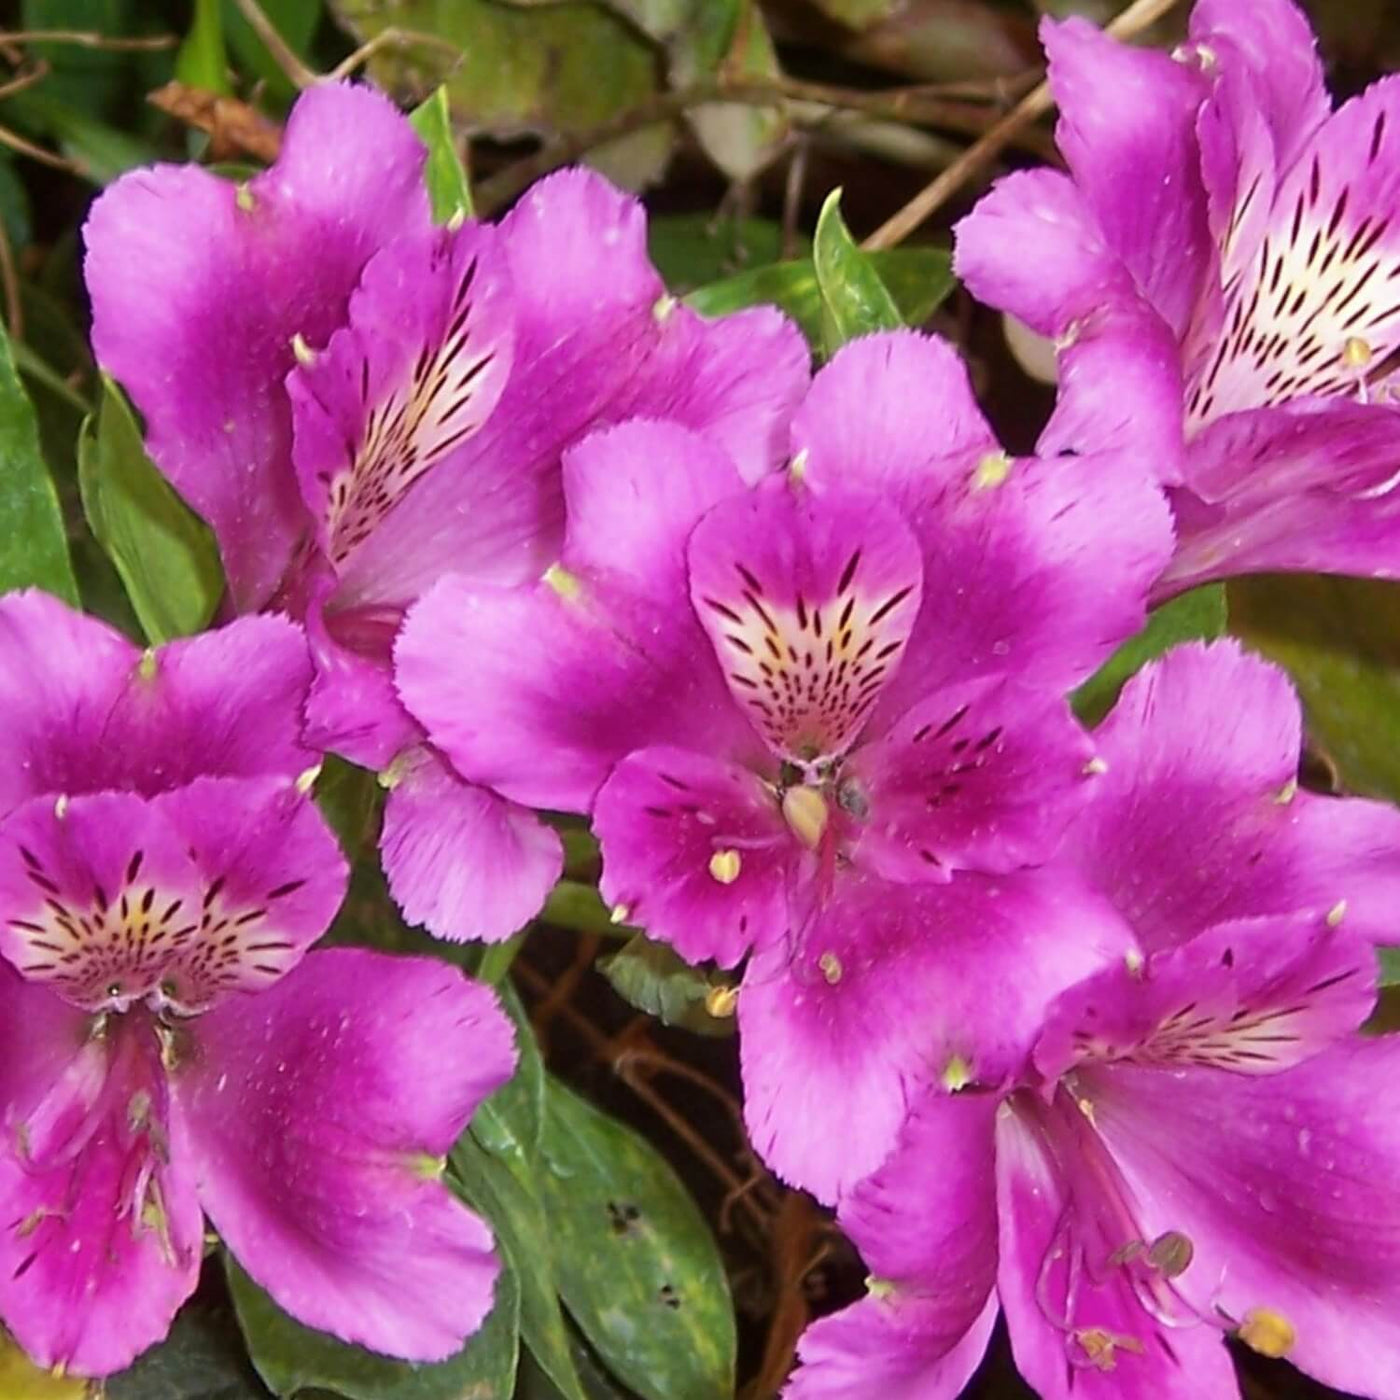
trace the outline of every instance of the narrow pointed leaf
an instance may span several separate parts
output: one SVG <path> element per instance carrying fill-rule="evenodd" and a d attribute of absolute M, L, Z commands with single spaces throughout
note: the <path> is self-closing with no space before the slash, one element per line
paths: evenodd
<path fill-rule="evenodd" d="M 425 177 L 435 222 L 444 223 L 457 216 L 470 217 L 474 212 L 468 176 L 458 151 L 453 131 L 446 86 L 439 86 L 431 96 L 410 114 L 409 121 L 428 149 Z"/>
<path fill-rule="evenodd" d="M 147 457 L 137 423 L 119 388 L 106 377 L 98 413 L 84 424 L 79 443 L 79 479 L 84 508 L 93 532 L 114 563 L 147 638 L 154 644 L 202 630 L 209 623 L 223 590 L 224 582 L 217 547 L 207 526 L 186 505 Z"/>
<path fill-rule="evenodd" d="M 828 195 L 819 217 L 814 242 L 814 263 L 823 306 L 822 347 L 828 357 L 852 338 L 880 330 L 897 329 L 904 324 L 899 309 L 869 255 L 856 246 L 840 214 L 840 189 Z"/>

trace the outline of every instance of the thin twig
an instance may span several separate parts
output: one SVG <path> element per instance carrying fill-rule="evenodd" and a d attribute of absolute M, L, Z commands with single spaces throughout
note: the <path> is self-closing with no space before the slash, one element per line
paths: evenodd
<path fill-rule="evenodd" d="M 928 219 L 963 184 L 1022 134 L 1023 130 L 1054 106 L 1048 82 L 1041 82 L 1016 106 L 865 241 L 862 246 L 868 250 L 886 249 L 898 244 Z M 1107 26 L 1107 32 L 1118 38 L 1129 38 L 1150 25 L 1172 8 L 1177 0 L 1137 0 Z"/>
<path fill-rule="evenodd" d="M 773 78 L 719 78 L 697 82 L 679 90 L 656 94 L 586 132 L 561 136 L 546 143 L 538 152 L 517 162 L 477 187 L 477 205 L 487 213 L 504 205 L 540 177 L 597 147 L 651 125 L 676 120 L 692 108 L 720 102 L 772 107 L 787 101 L 818 104 L 823 108 L 859 112 L 883 120 L 945 128 L 963 134 L 982 134 L 998 118 L 985 106 L 930 97 L 928 87 L 879 90 L 850 89 L 777 76 Z"/>
<path fill-rule="evenodd" d="M 112 37 L 94 32 L 66 30 L 42 30 L 10 31 L 0 30 L 0 47 L 37 43 L 48 43 L 114 51 L 149 51 L 169 49 L 179 44 L 180 36 L 172 34 L 137 37 Z"/>
<path fill-rule="evenodd" d="M 51 70 L 48 62 L 40 60 L 30 71 L 18 73 L 15 77 L 0 85 L 0 99 L 7 98 L 34 86 L 45 79 Z"/>
<path fill-rule="evenodd" d="M 68 159 L 32 143 L 6 127 L 0 125 L 0 145 L 4 145 L 23 155 L 57 169 L 79 176 L 85 175 L 85 169 L 80 163 Z"/>
<path fill-rule="evenodd" d="M 8 232 L 0 219 L 0 283 L 2 283 L 7 310 L 7 321 L 10 340 L 18 343 L 23 337 L 24 324 L 19 282 Z"/>
<path fill-rule="evenodd" d="M 378 33 L 340 63 L 328 76 L 335 79 L 347 77 L 385 47 L 404 49 L 420 47 L 434 48 L 452 53 L 455 60 L 443 76 L 448 76 L 463 62 L 464 54 L 461 46 L 439 35 L 390 26 Z"/>
<path fill-rule="evenodd" d="M 318 82 L 318 75 L 303 63 L 269 19 L 256 0 L 235 0 L 238 9 L 267 48 L 276 63 L 299 90 Z"/>

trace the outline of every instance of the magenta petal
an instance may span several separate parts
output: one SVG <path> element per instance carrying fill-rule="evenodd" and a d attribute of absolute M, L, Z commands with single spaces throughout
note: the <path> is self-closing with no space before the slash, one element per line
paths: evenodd
<path fill-rule="evenodd" d="M 599 792 L 594 809 L 594 827 L 605 861 L 600 889 L 608 904 L 625 908 L 627 921 L 645 927 L 652 936 L 670 943 L 689 961 L 713 959 L 726 968 L 734 966 L 749 949 L 771 946 L 788 928 L 787 888 L 799 848 L 783 820 L 774 790 L 748 769 L 682 749 L 658 747 L 637 750 L 621 762 Z"/>
<path fill-rule="evenodd" d="M 759 748 L 729 693 L 685 594 L 684 543 L 705 508 L 743 488 L 734 468 L 720 451 L 674 425 L 636 421 L 594 436 L 572 452 L 565 465 L 567 489 L 589 531 L 585 534 L 571 523 L 562 563 L 531 589 L 474 588 L 462 579 L 446 578 L 411 610 L 396 647 L 396 680 L 403 700 L 461 775 L 528 805 L 583 811 L 618 759 L 646 743 L 695 741 L 705 747 Z"/>
<path fill-rule="evenodd" d="M 1186 478 L 1191 490 L 1174 501 L 1180 539 L 1178 551 L 1157 589 L 1167 595 L 1210 580 L 1248 573 L 1276 571 L 1329 572 L 1381 577 L 1400 577 L 1400 420 L 1390 406 L 1337 403 L 1316 409 L 1266 408 L 1231 414 L 1208 425 L 1191 443 Z"/>
<path fill-rule="evenodd" d="M 1118 254 L 1151 304 L 1179 334 L 1187 323 L 1210 256 L 1210 239 L 1195 134 L 1195 116 L 1209 89 L 1201 74 L 1163 53 L 1113 40 L 1080 19 L 1042 23 L 1041 34 L 1049 60 L 1050 82 L 1062 116 L 1055 136 L 1109 247 Z"/>
<path fill-rule="evenodd" d="M 899 715 L 937 688 L 983 676 L 1015 674 L 1023 681 L 1065 691 L 1089 674 L 1144 623 L 1146 591 L 1171 554 L 1171 531 L 1167 505 L 1145 472 L 1091 457 L 997 460 L 990 466 L 969 461 L 910 518 L 925 553 L 923 603 L 900 670 L 887 685 L 876 710 L 876 724 Z"/>
<path fill-rule="evenodd" d="M 1198 1304 L 1242 1322 L 1253 1309 L 1269 1309 L 1284 1318 L 1297 1335 L 1287 1359 L 1327 1384 L 1357 1394 L 1391 1395 L 1400 1384 L 1400 1222 L 1394 1193 L 1400 1166 L 1396 1089 L 1400 1084 L 1400 1043 L 1388 1037 L 1376 1040 L 1356 1038 L 1286 1073 L 1254 1078 L 1205 1071 L 1184 1078 L 1129 1066 L 1101 1068 L 1093 1074 L 1098 1127 L 1129 1180 L 1152 1202 L 1159 1223 L 1186 1233 L 1196 1249 L 1187 1280 Z"/>
<path fill-rule="evenodd" d="M 307 1325 L 391 1355 L 418 1361 L 441 1360 L 459 1349 L 488 1313 L 497 1266 L 487 1226 L 452 1197 L 438 1178 L 440 1162 L 480 1101 L 509 1077 L 514 1061 L 512 1030 L 491 993 L 440 962 L 337 949 L 315 954 L 268 992 L 227 1002 L 194 1023 L 171 1073 L 178 1146 L 189 1152 L 201 1204 L 242 1267 L 288 1312 Z"/>
<path fill-rule="evenodd" d="M 324 352 L 314 352 L 286 380 L 295 418 L 293 454 L 303 496 L 317 523 L 319 543 L 337 570 L 343 571 L 374 530 L 424 475 L 445 463 L 481 428 L 498 404 L 512 367 L 514 338 L 510 280 L 492 228 L 476 225 L 402 238 L 372 257 L 350 301 L 348 325 L 334 334 Z M 482 491 L 474 497 L 474 511 L 489 508 L 506 493 Z"/>
<path fill-rule="evenodd" d="M 883 688 L 897 671 L 920 604 L 923 568 L 918 543 L 897 511 L 882 500 L 833 491 L 815 495 L 776 480 L 770 486 L 725 500 L 709 512 L 695 529 L 689 545 L 690 597 L 735 699 L 776 754 L 801 764 L 841 753 L 856 739 Z"/>
<path fill-rule="evenodd" d="M 1107 768 L 1087 815 L 1074 828 L 1062 853 L 1116 905 L 1148 950 L 1173 946 L 1218 921 L 1275 913 L 1330 912 L 1359 934 L 1382 941 L 1394 936 L 1394 910 L 1400 897 L 1400 814 L 1387 804 L 1299 793 L 1294 780 L 1302 726 L 1298 702 L 1283 672 L 1227 643 L 1178 647 L 1134 677 L 1096 736 Z"/>
<path fill-rule="evenodd" d="M 844 346 L 818 374 L 792 421 L 791 444 L 794 460 L 803 462 L 801 475 L 816 487 L 866 490 L 919 499 L 927 492 L 936 461 L 998 450 L 998 444 L 974 398 L 965 363 L 950 342 L 906 330 L 864 336 Z"/>
<path fill-rule="evenodd" d="M 96 1377 L 125 1368 L 143 1350 L 161 1339 L 197 1282 L 202 1242 L 201 1214 L 184 1164 L 168 1158 L 167 1105 L 155 1039 L 146 1023 L 115 1023 L 102 1040 L 86 1036 L 90 1024 L 48 992 L 26 985 L 8 968 L 0 968 L 0 1035 L 7 1047 L 6 1065 L 24 1078 L 27 1101 L 6 1095 L 7 1146 L 0 1154 L 0 1192 L 5 1227 L 0 1232 L 0 1316 L 36 1363 Z"/>
<path fill-rule="evenodd" d="M 409 923 L 424 925 L 436 938 L 498 942 L 520 929 L 538 912 L 562 870 L 563 854 L 559 835 L 529 811 L 457 777 L 442 759 L 424 747 L 397 760 L 380 839 L 381 858 L 392 895 Z"/>
<path fill-rule="evenodd" d="M 1047 1400 L 1239 1400 L 1238 1382 L 1220 1331 L 1206 1324 L 1167 1328 L 1151 1317 L 1128 1287 L 1125 1270 L 1108 1266 L 1097 1279 L 1081 1261 L 1077 1268 L 1070 1260 L 1077 1241 L 1066 1232 L 1081 1220 L 1095 1221 L 1103 1206 L 1097 1183 L 1060 1134 L 1049 1138 L 1044 1124 L 1056 1109 L 1039 1110 L 1020 1094 L 1017 1109 L 998 1118 L 996 1175 L 1000 1229 L 999 1291 L 1018 1371 Z M 1176 1146 L 1192 1140 L 1183 1135 Z"/>
<path fill-rule="evenodd" d="M 944 879 L 957 868 L 1002 873 L 1046 860 L 1091 792 L 1087 764 L 1094 748 L 1061 699 L 1025 689 L 1012 681 L 983 680 L 945 688 L 913 708 L 882 738 L 857 750 L 842 770 L 869 805 L 870 815 L 861 829 L 854 859 L 891 880 Z"/>
<path fill-rule="evenodd" d="M 292 340 L 298 333 L 313 346 L 323 344 L 344 318 L 347 299 L 372 251 L 399 233 L 427 228 L 430 218 L 421 177 L 424 149 L 400 113 L 370 88 L 327 83 L 308 90 L 293 109 L 278 162 L 241 189 L 196 167 L 158 167 L 124 176 L 95 203 L 85 228 L 86 276 L 94 311 L 93 337 L 99 361 L 127 387 L 147 421 L 152 457 L 218 536 L 234 599 L 241 610 L 253 609 L 271 595 L 306 519 L 290 464 L 290 413 L 280 384 L 294 363 Z M 342 144 L 347 129 L 356 133 L 347 158 L 327 161 L 325 152 Z"/>
<path fill-rule="evenodd" d="M 1003 882 L 968 874 L 945 885 L 899 886 L 848 875 L 799 936 L 795 952 L 779 946 L 754 957 L 746 973 L 738 1007 L 748 1128 L 754 1145 L 780 1176 L 827 1201 L 836 1198 L 877 1166 L 889 1151 L 915 1093 L 943 1079 L 995 1084 L 1022 1068 L 1046 1006 L 1056 993 L 1126 951 L 1131 937 L 1122 923 L 1093 898 L 1051 876 L 1023 875 Z"/>
<path fill-rule="evenodd" d="M 1145 967 L 1114 966 L 1061 994 L 1051 1011 L 1035 1051 L 1035 1065 L 1047 1080 L 1056 1080 L 1084 1059 L 1122 1061 L 1169 1070 L 1207 1066 L 1244 1075 L 1272 1074 L 1310 1058 L 1357 1030 L 1375 1005 L 1375 957 L 1369 944 L 1315 916 L 1292 915 L 1237 920 L 1215 926 L 1182 946 L 1154 955 Z"/>
<path fill-rule="evenodd" d="M 11 761 L 0 765 L 0 814 L 32 794 L 131 788 L 151 795 L 205 774 L 297 773 L 314 764 L 317 755 L 300 740 L 301 709 L 311 677 L 305 637 L 284 618 L 243 618 L 221 629 L 169 643 L 146 658 L 115 630 L 39 592 L 10 594 L 0 602 L 0 712 L 4 712 Z"/>
<path fill-rule="evenodd" d="M 1274 158 L 1280 168 L 1287 168 L 1300 152 L 1302 146 L 1331 113 L 1315 40 L 1304 12 L 1291 0 L 1253 0 L 1245 6 L 1230 0 L 1197 0 L 1191 14 L 1190 35 L 1193 42 L 1209 48 L 1225 38 L 1245 65 L 1257 93 L 1256 100 L 1271 132 Z"/>
<path fill-rule="evenodd" d="M 994 1129 L 998 1100 L 993 1094 L 926 1095 L 904 1126 L 898 1146 L 878 1172 L 859 1185 L 841 1208 L 839 1223 L 857 1245 L 877 1285 L 872 1296 L 808 1328 L 799 1345 L 801 1366 L 784 1392 L 785 1400 L 857 1400 L 875 1388 L 888 1400 L 955 1400 L 984 1353 L 998 1310 L 994 1289 L 997 1254 Z"/>

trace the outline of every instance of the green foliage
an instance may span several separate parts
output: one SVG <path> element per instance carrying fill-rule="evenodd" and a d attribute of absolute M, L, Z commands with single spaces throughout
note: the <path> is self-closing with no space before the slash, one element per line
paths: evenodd
<path fill-rule="evenodd" d="M 822 305 L 821 347 L 828 358 L 843 344 L 858 336 L 881 330 L 899 329 L 904 323 L 900 311 L 869 255 L 856 246 L 840 214 L 840 189 L 827 196 L 817 223 L 813 259 Z"/>
<path fill-rule="evenodd" d="M 508 1400 L 513 1391 L 518 1349 L 519 1291 L 512 1269 L 504 1266 L 496 1282 L 492 1309 L 481 1329 L 458 1355 L 438 1364 L 411 1364 L 374 1353 L 306 1327 L 289 1317 L 244 1273 L 231 1256 L 226 1256 L 227 1277 L 250 1356 L 265 1384 L 279 1397 L 290 1397 L 309 1388 L 329 1388 L 350 1400 L 477 1400 Z"/>
<path fill-rule="evenodd" d="M 706 999 L 716 987 L 728 985 L 725 979 L 715 978 L 685 962 L 669 945 L 653 941 L 637 933 L 620 949 L 599 960 L 597 966 L 621 997 L 639 1010 L 658 1017 L 663 1023 L 708 1035 L 725 1036 L 734 1033 L 734 1019 L 717 1017 L 708 1012 Z"/>
<path fill-rule="evenodd" d="M 470 217 L 474 211 L 468 176 L 456 146 L 446 88 L 441 86 L 430 97 L 410 114 L 409 121 L 428 148 L 425 176 L 434 218 L 438 223 L 445 223 L 455 217 Z"/>
<path fill-rule="evenodd" d="M 141 1356 L 130 1369 L 104 1383 L 103 1400 L 268 1400 L 268 1394 L 249 1362 L 234 1321 L 225 1308 L 203 1306 L 196 1302 L 180 1312 L 167 1339 Z"/>
<path fill-rule="evenodd" d="M 20 381 L 8 336 L 0 328 L 0 592 L 31 586 L 41 587 L 70 602 L 77 603 L 77 591 L 58 496 L 41 453 L 38 429 L 33 407 Z"/>
<path fill-rule="evenodd" d="M 234 0 L 222 0 L 222 22 L 228 45 L 241 68 L 267 87 L 280 101 L 289 102 L 295 96 L 295 89 L 284 71 L 240 11 Z M 323 14 L 323 0 L 276 0 L 263 6 L 265 14 L 293 52 L 304 57 Z"/>
<path fill-rule="evenodd" d="M 227 94 L 230 90 L 227 73 L 228 63 L 224 37 L 222 0 L 196 0 L 194 17 L 187 35 L 178 52 L 175 65 L 175 77 L 181 83 L 217 94 Z"/>
<path fill-rule="evenodd" d="M 685 298 L 687 304 L 706 315 L 719 316 L 751 305 L 775 304 L 796 322 L 813 345 L 821 345 L 826 309 L 816 268 L 812 259 L 801 259 L 761 266 L 697 290 Z M 893 299 L 901 321 L 912 326 L 924 322 L 956 286 L 948 251 L 938 248 L 895 249 L 864 255 Z"/>
<path fill-rule="evenodd" d="M 225 586 L 217 548 L 208 528 L 184 503 L 146 455 L 139 427 L 118 386 L 104 375 L 102 400 L 96 416 L 84 423 L 79 442 L 79 477 L 84 508 L 94 534 L 114 563 L 148 640 L 155 644 L 196 632 L 207 626 Z"/>
<path fill-rule="evenodd" d="M 1400 585 L 1379 581 L 1298 575 L 1279 575 L 1231 581 L 1229 588 L 1229 629 L 1254 648 L 1286 668 L 1297 685 L 1305 706 L 1309 742 L 1347 791 L 1400 801 Z"/>
<path fill-rule="evenodd" d="M 732 218 L 703 213 L 655 216 L 649 221 L 648 252 L 670 291 L 681 296 L 733 276 L 745 268 L 762 269 L 783 257 L 783 231 L 778 223 L 764 218 Z M 800 251 L 808 252 L 811 240 L 799 235 Z"/>
<path fill-rule="evenodd" d="M 1209 640 L 1223 636 L 1226 626 L 1226 603 L 1224 585 L 1205 585 L 1174 598 L 1153 611 L 1143 629 L 1120 646 L 1103 666 L 1072 694 L 1071 703 L 1079 719 L 1088 726 L 1096 725 L 1114 705 L 1124 684 L 1145 665 L 1178 643 L 1195 640 Z"/>
<path fill-rule="evenodd" d="M 729 1400 L 733 1392 L 736 1339 L 733 1312 L 723 1264 L 708 1226 L 669 1164 L 643 1139 L 552 1079 L 547 1082 L 545 1123 L 537 1182 L 550 1221 L 562 1298 L 586 1337 L 618 1377 L 646 1400 Z"/>

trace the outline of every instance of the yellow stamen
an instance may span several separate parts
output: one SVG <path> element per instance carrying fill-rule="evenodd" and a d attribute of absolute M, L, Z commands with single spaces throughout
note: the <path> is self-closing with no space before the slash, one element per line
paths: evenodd
<path fill-rule="evenodd" d="M 1294 799 L 1298 791 L 1298 783 L 1296 778 L 1288 781 L 1276 794 L 1274 800 L 1277 805 L 1289 805 Z"/>
<path fill-rule="evenodd" d="M 705 1009 L 710 1016 L 717 1019 L 727 1019 L 735 1014 L 739 993 L 738 987 L 725 985 L 717 985 L 710 988 L 705 999 Z"/>
<path fill-rule="evenodd" d="M 557 563 L 550 566 L 543 575 L 543 582 L 553 590 L 562 599 L 567 602 L 575 602 L 581 591 L 581 584 L 579 578 Z"/>
<path fill-rule="evenodd" d="M 783 795 L 781 806 L 784 818 L 792 832 L 810 849 L 815 849 L 820 843 L 829 821 L 830 813 L 826 800 L 818 789 L 804 785 L 790 788 Z"/>
<path fill-rule="evenodd" d="M 609 915 L 610 922 L 616 925 L 626 924 L 631 914 L 630 906 L 622 903 L 613 907 Z"/>
<path fill-rule="evenodd" d="M 303 796 L 309 793 L 315 785 L 321 775 L 322 765 L 317 764 L 302 772 L 297 778 L 295 786 L 298 793 Z"/>
<path fill-rule="evenodd" d="M 794 455 L 789 463 L 788 472 L 790 480 L 795 483 L 800 482 L 804 477 L 809 454 L 808 449 L 803 448 Z"/>
<path fill-rule="evenodd" d="M 897 1291 L 896 1285 L 891 1281 L 871 1275 L 865 1281 L 866 1293 L 871 1297 L 882 1300 L 892 1297 Z"/>
<path fill-rule="evenodd" d="M 295 358 L 300 366 L 307 367 L 314 365 L 317 359 L 317 354 L 309 345 L 301 334 L 297 333 L 292 337 L 291 344 Z"/>
<path fill-rule="evenodd" d="M 1347 368 L 1358 369 L 1363 368 L 1369 364 L 1373 357 L 1373 351 L 1370 343 L 1359 337 L 1349 337 L 1344 344 L 1342 359 Z"/>
<path fill-rule="evenodd" d="M 1271 1358 L 1282 1358 L 1291 1350 L 1296 1341 L 1296 1332 L 1293 1326 L 1282 1314 L 1267 1308 L 1254 1308 L 1247 1313 L 1238 1330 L 1238 1338 L 1259 1354 Z"/>
<path fill-rule="evenodd" d="M 1082 769 L 1083 774 L 1087 776 L 1098 776 L 1109 772 L 1109 765 L 1101 756 L 1095 756 L 1085 763 Z"/>
<path fill-rule="evenodd" d="M 247 184 L 240 184 L 237 188 L 235 198 L 237 208 L 244 212 L 250 212 L 256 207 L 256 200 Z"/>
<path fill-rule="evenodd" d="M 156 650 L 147 647 L 143 652 L 137 667 L 137 673 L 141 680 L 148 683 L 155 679 L 158 671 L 158 660 Z"/>
<path fill-rule="evenodd" d="M 975 489 L 981 490 L 998 486 L 1005 482 L 1012 469 L 1012 459 L 1004 452 L 996 452 L 985 455 L 979 462 L 973 473 L 972 484 Z"/>
<path fill-rule="evenodd" d="M 840 982 L 843 975 L 843 968 L 839 958 L 833 951 L 825 951 L 818 960 L 818 966 L 828 984 L 835 985 Z"/>
<path fill-rule="evenodd" d="M 1348 907 L 1346 899 L 1344 899 L 1337 902 L 1329 911 L 1326 916 L 1326 922 L 1329 927 L 1336 928 L 1342 923 Z"/>
<path fill-rule="evenodd" d="M 954 1054 L 948 1061 L 943 1070 L 941 1077 L 942 1083 L 951 1092 L 957 1092 L 967 1086 L 972 1080 L 972 1066 L 961 1054 Z"/>
<path fill-rule="evenodd" d="M 708 868 L 711 876 L 718 882 L 724 885 L 732 884 L 739 876 L 742 866 L 742 861 L 739 852 L 731 848 L 725 848 L 715 852 L 710 859 Z"/>

